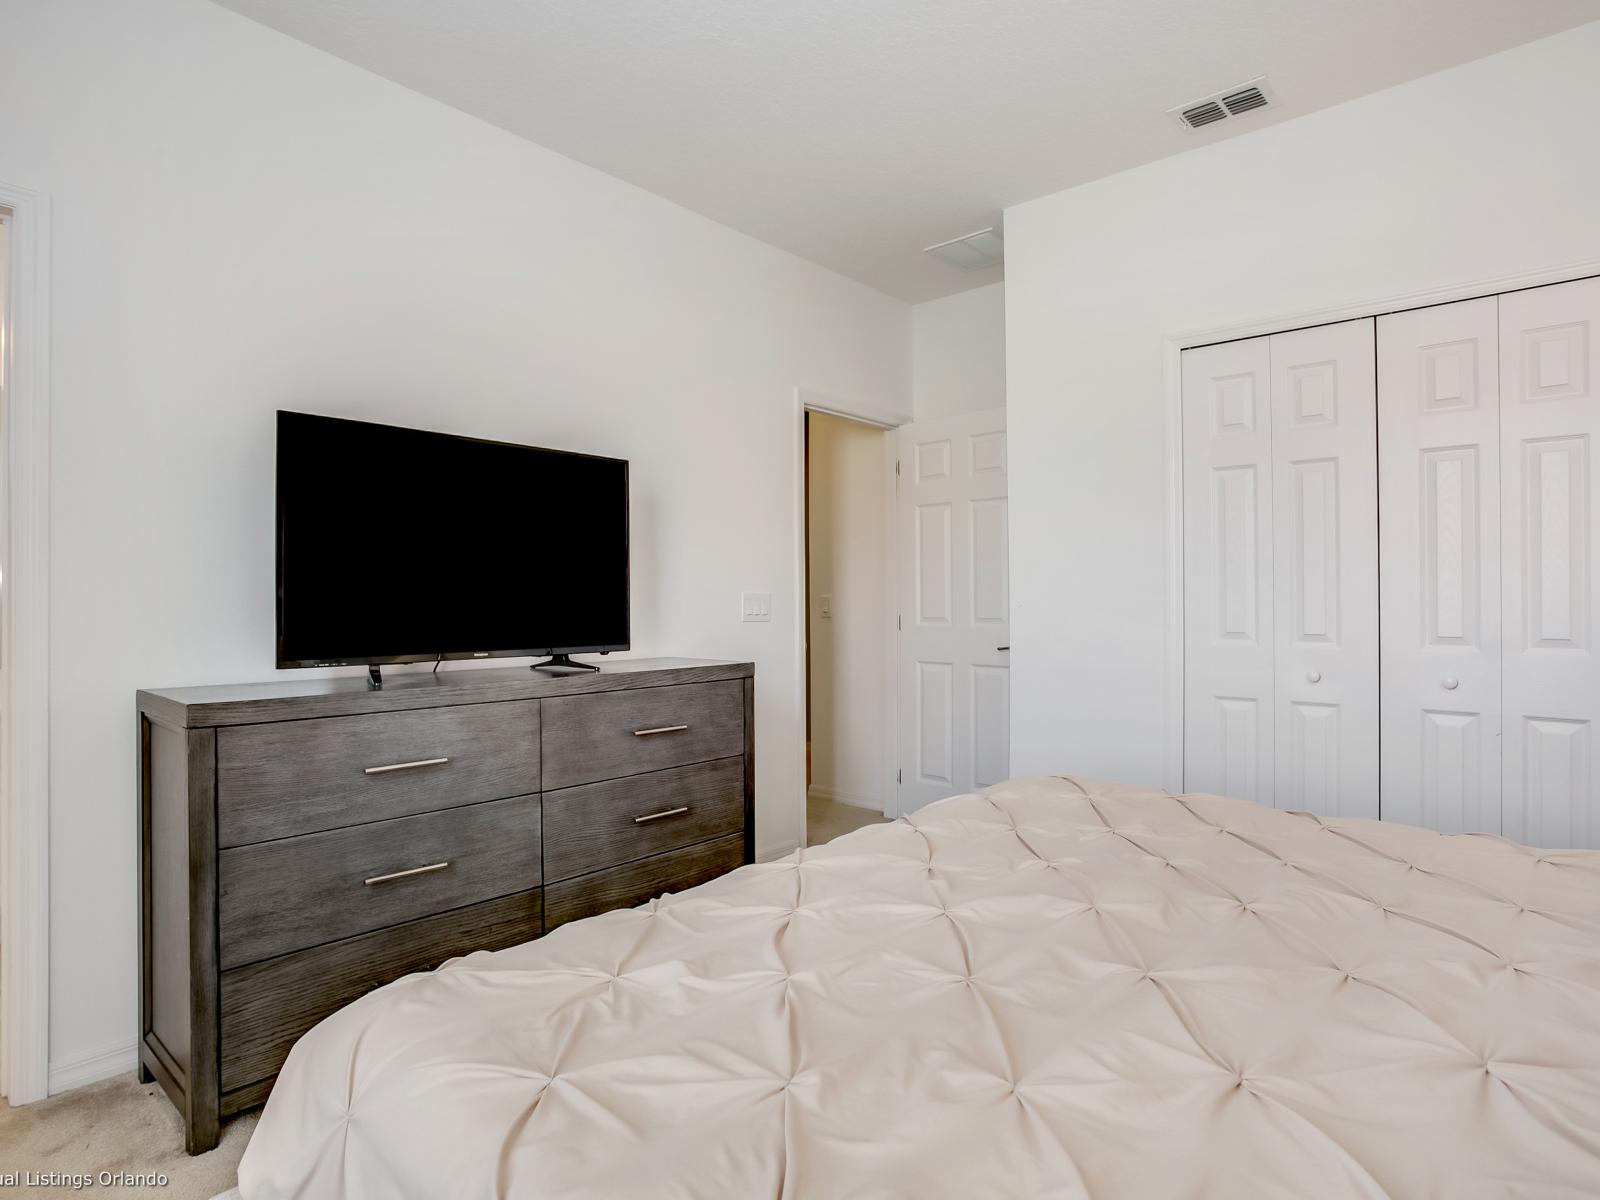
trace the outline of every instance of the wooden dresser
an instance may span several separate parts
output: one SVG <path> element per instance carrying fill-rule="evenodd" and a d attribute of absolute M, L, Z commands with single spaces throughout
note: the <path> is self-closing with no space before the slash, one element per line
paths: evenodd
<path fill-rule="evenodd" d="M 522 943 L 569 921 L 688 888 L 754 859 L 752 664 L 662 658 L 618 661 L 598 673 L 548 674 L 523 667 L 392 675 L 381 691 L 350 678 L 139 691 L 141 911 L 141 1079 L 158 1079 L 183 1114 L 190 1154 L 215 1146 L 221 1117 L 263 1102 L 294 1041 L 315 1023 L 378 985 L 465 953 Z"/>

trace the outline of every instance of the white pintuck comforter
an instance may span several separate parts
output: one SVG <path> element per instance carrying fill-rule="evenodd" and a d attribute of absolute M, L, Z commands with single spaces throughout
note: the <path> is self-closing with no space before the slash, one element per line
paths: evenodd
<path fill-rule="evenodd" d="M 1446 837 L 1404 826 L 1285 813 L 1215 796 L 1179 796 L 1079 779 L 1018 779 L 629 911 L 589 919 L 512 950 L 472 955 L 369 995 L 312 1030 L 292 1053 L 239 1171 L 245 1200 L 484 1197 L 1097 1197 L 1600 1197 L 1600 852 L 1540 852 L 1487 836 Z"/>

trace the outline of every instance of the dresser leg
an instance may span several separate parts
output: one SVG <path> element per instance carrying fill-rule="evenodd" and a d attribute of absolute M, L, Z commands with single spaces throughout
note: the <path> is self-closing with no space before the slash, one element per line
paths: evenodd
<path fill-rule="evenodd" d="M 220 1136 L 220 1117 L 215 1108 L 202 1112 L 198 1106 L 192 1106 L 187 1116 L 185 1127 L 185 1152 L 191 1156 L 204 1153 L 213 1149 L 217 1146 Z"/>
<path fill-rule="evenodd" d="M 137 1080 L 141 1085 L 151 1083 L 155 1081 L 155 1077 L 145 1064 L 141 1056 L 137 1069 Z"/>

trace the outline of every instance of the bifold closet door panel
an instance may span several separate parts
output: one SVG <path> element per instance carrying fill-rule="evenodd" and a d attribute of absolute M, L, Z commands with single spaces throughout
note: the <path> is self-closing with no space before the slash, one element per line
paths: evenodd
<path fill-rule="evenodd" d="M 1379 814 L 1378 580 L 1377 469 L 1374 321 L 1365 319 L 1275 335 L 1270 338 L 1273 468 L 1272 567 L 1275 597 L 1275 807 L 1335 816 L 1376 818 Z"/>
<path fill-rule="evenodd" d="M 1273 803 L 1273 735 L 1272 449 L 1270 364 L 1266 337 L 1184 351 L 1182 357 L 1185 683 L 1184 690 L 1184 789 L 1222 794 L 1268 804 Z"/>
<path fill-rule="evenodd" d="M 1594 642 L 1600 606 L 1600 489 L 1595 478 L 1595 446 L 1600 437 L 1600 386 L 1596 363 L 1600 325 L 1600 279 L 1506 293 L 1500 297 L 1503 566 L 1503 832 L 1509 837 L 1538 847 L 1600 847 L 1600 775 L 1595 766 L 1597 728 L 1600 724 L 1600 666 Z"/>
<path fill-rule="evenodd" d="M 1382 817 L 1447 832 L 1501 832 L 1501 694 L 1499 342 L 1497 299 L 1492 297 L 1384 316 L 1377 323 L 1381 537 Z"/>

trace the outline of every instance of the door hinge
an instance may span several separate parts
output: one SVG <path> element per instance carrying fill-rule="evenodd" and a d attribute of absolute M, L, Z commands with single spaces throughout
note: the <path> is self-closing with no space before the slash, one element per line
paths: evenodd
<path fill-rule="evenodd" d="M 897 614 L 897 631 L 903 630 L 902 620 L 902 616 L 899 614 Z"/>
<path fill-rule="evenodd" d="M 897 458 L 895 465 L 895 473 L 898 478 L 901 474 L 901 461 Z"/>
<path fill-rule="evenodd" d="M 903 772 L 901 769 L 897 769 L 897 784 L 903 783 Z"/>

